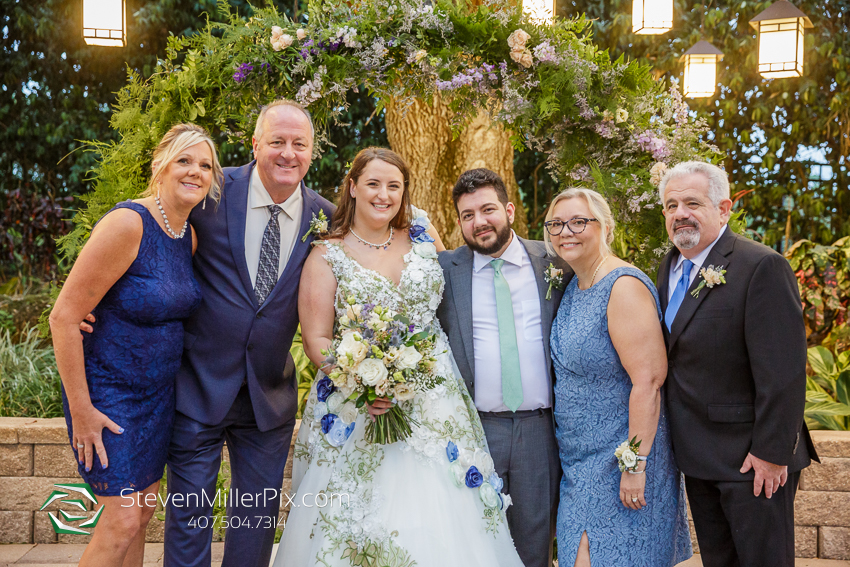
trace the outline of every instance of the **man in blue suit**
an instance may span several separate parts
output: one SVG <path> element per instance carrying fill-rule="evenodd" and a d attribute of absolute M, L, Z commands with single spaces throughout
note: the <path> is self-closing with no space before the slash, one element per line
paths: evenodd
<path fill-rule="evenodd" d="M 314 235 L 301 239 L 309 231 L 311 219 L 322 210 L 329 219 L 335 207 L 309 188 L 302 181 L 312 161 L 313 127 L 307 110 L 294 102 L 281 100 L 264 107 L 258 118 L 253 140 L 254 161 L 239 168 L 226 168 L 223 192 L 219 206 L 196 207 L 189 219 L 199 239 L 193 268 L 203 293 L 202 305 L 185 324 L 184 356 L 176 379 L 177 413 L 167 461 L 168 500 L 166 516 L 164 566 L 207 566 L 211 564 L 212 515 L 223 442 L 227 442 L 232 474 L 223 566 L 268 566 L 280 504 L 280 491 L 297 409 L 295 369 L 289 350 L 298 325 L 297 300 L 301 271 Z"/>

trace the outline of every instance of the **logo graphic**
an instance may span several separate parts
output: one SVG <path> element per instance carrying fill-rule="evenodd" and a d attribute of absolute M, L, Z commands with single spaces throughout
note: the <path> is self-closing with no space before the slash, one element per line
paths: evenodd
<path fill-rule="evenodd" d="M 74 493 L 80 494 L 97 506 L 98 502 L 89 484 L 85 483 L 74 483 L 72 484 L 54 484 L 55 489 L 40 508 L 42 510 L 55 501 L 59 500 L 62 504 L 67 504 L 79 508 L 84 514 L 88 512 L 85 502 L 82 498 L 68 498 Z M 97 524 L 103 510 L 102 504 L 91 519 L 86 515 L 80 515 L 76 513 L 69 513 L 60 508 L 59 513 L 66 522 L 74 522 L 85 520 L 77 527 L 69 525 L 60 520 L 53 512 L 47 512 L 56 534 L 67 534 L 90 535 L 91 532 L 80 528 L 94 528 Z"/>

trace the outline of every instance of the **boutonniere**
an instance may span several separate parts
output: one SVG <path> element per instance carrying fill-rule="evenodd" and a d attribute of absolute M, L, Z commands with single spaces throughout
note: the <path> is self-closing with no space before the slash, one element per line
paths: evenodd
<path fill-rule="evenodd" d="M 318 216 L 314 213 L 313 214 L 308 229 L 302 238 L 302 242 L 306 242 L 307 238 L 312 234 L 317 236 L 328 232 L 328 220 L 323 210 L 320 209 Z"/>
<path fill-rule="evenodd" d="M 555 267 L 551 262 L 544 272 L 544 280 L 548 285 L 547 293 L 544 299 L 549 300 L 551 297 L 552 288 L 563 290 L 564 285 L 563 276 L 563 270 Z"/>
<path fill-rule="evenodd" d="M 707 267 L 700 270 L 700 275 L 703 279 L 696 288 L 690 293 L 694 298 L 698 298 L 700 291 L 705 287 L 712 288 L 717 285 L 725 284 L 726 280 L 724 276 L 726 270 L 721 266 L 715 268 L 712 264 Z"/>

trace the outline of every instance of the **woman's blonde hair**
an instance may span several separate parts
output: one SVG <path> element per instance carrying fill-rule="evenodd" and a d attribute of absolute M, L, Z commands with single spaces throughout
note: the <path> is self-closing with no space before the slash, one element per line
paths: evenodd
<path fill-rule="evenodd" d="M 187 149 L 199 143 L 204 142 L 209 146 L 212 155 L 213 169 L 212 183 L 208 194 L 216 203 L 219 201 L 223 179 L 223 171 L 219 162 L 215 145 L 207 131 L 202 127 L 189 123 L 181 123 L 175 125 L 165 134 L 153 153 L 152 166 L 152 175 L 143 197 L 158 195 L 157 187 L 167 166 L 175 160 L 177 156 Z"/>
<path fill-rule="evenodd" d="M 556 196 L 550 205 L 545 218 L 545 223 L 552 219 L 556 205 L 562 201 L 575 198 L 583 198 L 586 202 L 591 215 L 598 220 L 603 237 L 600 242 L 599 252 L 604 256 L 612 255 L 610 246 L 614 238 L 615 221 L 610 208 L 605 198 L 599 192 L 589 189 L 577 187 L 573 187 L 565 190 Z M 547 251 L 551 254 L 555 254 L 548 231 L 544 227 L 544 240 Z M 563 227 L 565 231 L 570 229 Z"/>

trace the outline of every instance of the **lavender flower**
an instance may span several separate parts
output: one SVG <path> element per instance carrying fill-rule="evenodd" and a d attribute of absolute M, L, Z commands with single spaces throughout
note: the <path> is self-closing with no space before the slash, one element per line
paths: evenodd
<path fill-rule="evenodd" d="M 538 63 L 549 62 L 557 64 L 560 62 L 559 58 L 555 49 L 546 39 L 537 46 L 532 49 L 533 53 Z"/>
<path fill-rule="evenodd" d="M 652 130 L 647 130 L 636 136 L 636 141 L 639 147 L 643 150 L 651 153 L 656 161 L 662 161 L 671 154 L 665 141 L 657 136 Z"/>
<path fill-rule="evenodd" d="M 238 83 L 243 82 L 247 77 L 254 69 L 253 65 L 247 63 L 243 63 L 238 66 L 236 71 L 233 75 L 233 79 Z"/>

